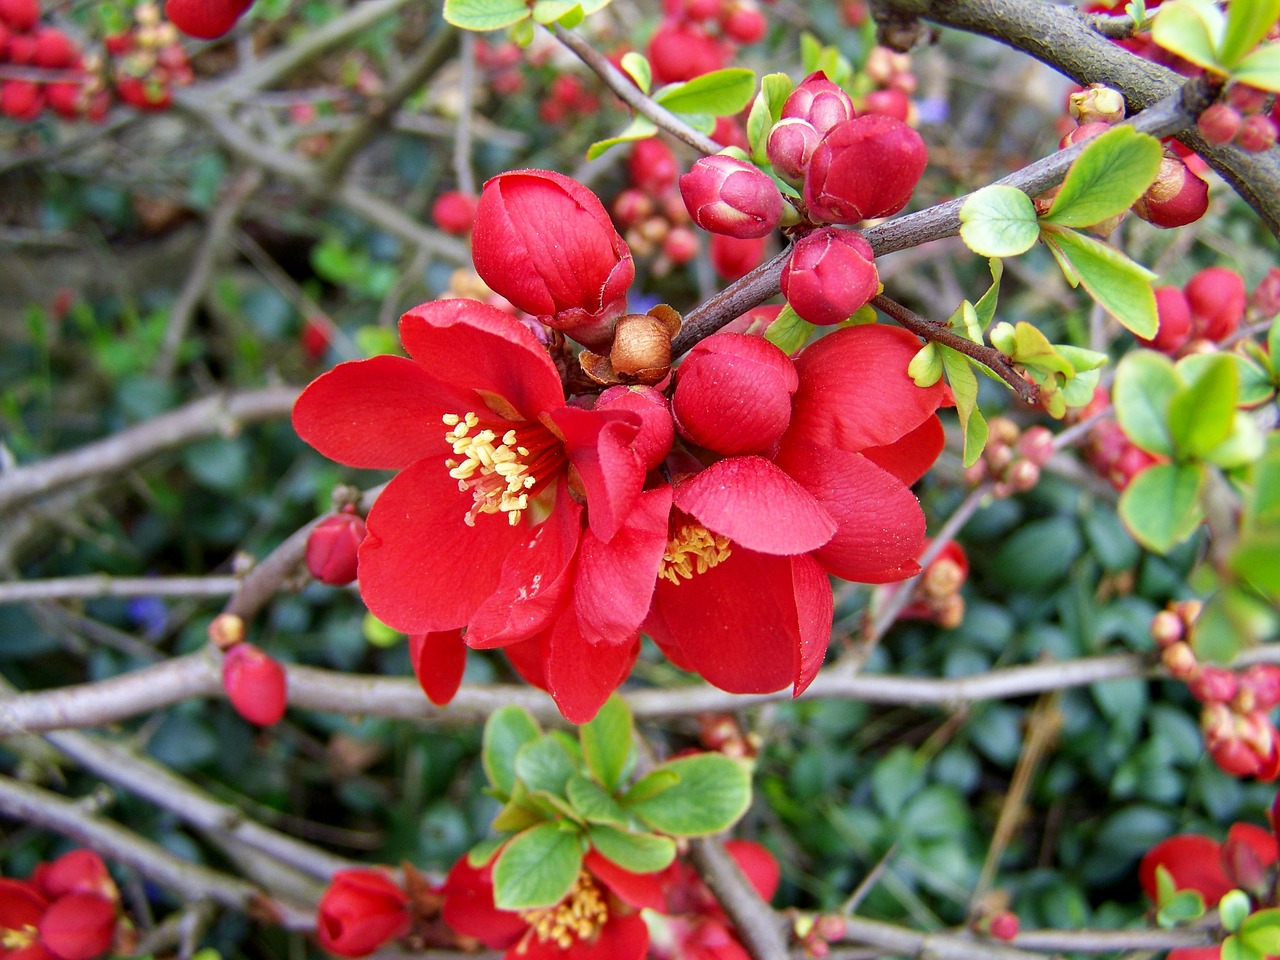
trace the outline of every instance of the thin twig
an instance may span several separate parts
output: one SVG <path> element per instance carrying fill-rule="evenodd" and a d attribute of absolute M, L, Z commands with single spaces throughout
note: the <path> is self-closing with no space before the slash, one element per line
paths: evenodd
<path fill-rule="evenodd" d="M 115 577 L 105 574 L 88 575 L 6 582 L 0 582 L 0 604 L 38 600 L 83 599 L 102 597 L 213 597 L 230 595 L 240 588 L 240 579 L 223 575 L 156 577 Z"/>
<path fill-rule="evenodd" d="M 785 935 L 786 921 L 771 910 L 752 886 L 719 839 L 708 837 L 690 841 L 689 857 L 700 876 L 733 922 L 737 935 L 755 960 L 789 960 Z"/>

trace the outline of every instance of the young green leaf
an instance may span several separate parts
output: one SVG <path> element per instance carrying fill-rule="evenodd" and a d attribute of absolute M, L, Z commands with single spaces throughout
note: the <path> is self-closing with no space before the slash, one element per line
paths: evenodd
<path fill-rule="evenodd" d="M 1246 410 L 1236 410 L 1233 415 L 1230 433 L 1224 440 L 1201 455 L 1201 459 L 1217 466 L 1226 471 L 1243 470 L 1256 462 L 1263 454 L 1265 443 L 1263 435 L 1252 416 Z"/>
<path fill-rule="evenodd" d="M 1233 66 L 1265 39 L 1270 30 L 1280 18 L 1280 0 L 1236 0 L 1227 6 L 1226 24 L 1219 50 L 1220 61 L 1227 67 Z"/>
<path fill-rule="evenodd" d="M 550 906 L 558 902 L 569 892 L 581 871 L 583 852 L 581 836 L 575 830 L 566 830 L 559 823 L 547 822 L 526 830 L 510 840 L 499 856 L 493 868 L 494 902 L 497 909 L 518 911 Z"/>
<path fill-rule="evenodd" d="M 604 825 L 592 825 L 587 832 L 592 845 L 601 856 L 625 870 L 634 873 L 650 873 L 663 870 L 675 859 L 676 845 L 672 839 L 647 832 L 635 832 Z"/>
<path fill-rule="evenodd" d="M 1040 230 L 1033 203 L 1027 195 L 1013 187 L 992 185 L 975 192 L 962 205 L 959 215 L 962 224 L 960 234 L 967 246 L 977 254 L 988 257 L 1016 256 L 1029 250 L 1039 236 Z"/>
<path fill-rule="evenodd" d="M 592 160 L 597 158 L 613 147 L 623 143 L 632 142 L 649 138 L 657 133 L 657 127 L 653 122 L 642 116 L 637 115 L 622 132 L 613 137 L 593 143 L 587 150 L 587 159 Z"/>
<path fill-rule="evenodd" d="M 647 58 L 635 51 L 630 51 L 621 57 L 621 66 L 634 81 L 639 89 L 647 95 L 651 90 L 652 76 L 651 67 Z"/>
<path fill-rule="evenodd" d="M 489 863 L 507 841 L 508 837 L 493 837 L 481 841 L 472 847 L 467 854 L 467 861 L 472 867 L 480 868 Z"/>
<path fill-rule="evenodd" d="M 1174 369 L 1188 383 L 1176 392 L 1169 402 L 1168 424 L 1175 450 L 1182 458 L 1199 458 L 1226 440 L 1232 431 L 1237 399 L 1238 381 L 1235 364 L 1225 354 L 1216 354 L 1206 363 L 1198 364 L 1195 377 L 1186 376 L 1186 368 L 1179 366 Z"/>
<path fill-rule="evenodd" d="M 631 823 L 630 819 L 617 801 L 594 780 L 576 772 L 566 783 L 566 795 L 569 803 L 583 820 L 594 823 L 606 823 L 626 827 Z"/>
<path fill-rule="evenodd" d="M 655 94 L 655 99 L 668 110 L 678 113 L 724 116 L 738 113 L 749 104 L 755 91 L 755 73 L 747 68 L 729 68 L 708 73 L 682 83 L 667 86 Z"/>
<path fill-rule="evenodd" d="M 1118 423 L 1130 441 L 1151 454 L 1170 456 L 1174 453 L 1173 439 L 1169 429 L 1169 403 L 1183 385 L 1168 357 L 1153 351 L 1139 350 L 1127 354 L 1118 364 L 1113 389 L 1113 398 Z"/>
<path fill-rule="evenodd" d="M 1166 553 L 1193 533 L 1203 518 L 1199 500 L 1207 478 L 1203 465 L 1166 463 L 1152 465 L 1137 475 L 1126 488 L 1119 501 L 1119 513 L 1130 533 L 1143 545 L 1154 552 Z"/>
<path fill-rule="evenodd" d="M 532 16 L 535 22 L 546 25 L 556 22 L 572 14 L 577 7 L 578 11 L 578 21 L 582 19 L 582 12 L 577 0 L 535 0 L 532 9 Z"/>
<path fill-rule="evenodd" d="M 907 372 L 917 386 L 923 388 L 927 388 L 936 384 L 943 374 L 943 368 L 938 345 L 932 342 L 924 345 L 910 361 Z"/>
<path fill-rule="evenodd" d="M 799 317 L 789 304 L 783 307 L 778 316 L 765 332 L 765 338 L 784 352 L 790 355 L 796 352 L 807 342 L 816 327 Z"/>
<path fill-rule="evenodd" d="M 634 764 L 633 725 L 631 712 L 622 698 L 615 694 L 608 699 L 593 720 L 579 727 L 579 734 L 584 760 L 591 773 L 610 795 L 615 792 Z"/>
<path fill-rule="evenodd" d="M 1135 335 L 1148 339 L 1154 337 L 1158 327 L 1158 317 L 1151 281 L 1157 275 L 1130 259 L 1113 246 L 1056 225 L 1050 230 L 1045 230 L 1044 239 L 1056 253 L 1067 261 L 1080 282 L 1094 300 Z"/>
<path fill-rule="evenodd" d="M 679 780 L 657 796 L 625 804 L 629 810 L 656 831 L 673 836 L 703 836 L 721 832 L 727 829 L 745 813 L 751 798 L 750 777 L 744 765 L 722 754 L 705 753 L 671 760 L 659 767 L 678 775 Z"/>
<path fill-rule="evenodd" d="M 982 342 L 982 334 L 993 320 L 997 304 L 1000 284 L 1003 273 L 1003 264 L 1001 259 L 992 257 L 989 261 L 989 266 L 992 278 L 992 284 L 974 305 L 974 318 L 977 324 L 977 331 L 971 326 L 967 313 L 965 319 L 968 336 L 976 342 Z"/>
<path fill-rule="evenodd" d="M 1152 38 L 1157 45 L 1207 69 L 1222 73 L 1219 51 L 1226 27 L 1226 18 L 1212 0 L 1173 0 L 1161 5 L 1155 17 L 1151 31 Z"/>
<path fill-rule="evenodd" d="M 509 797 L 515 784 L 515 757 L 522 746 L 538 738 L 542 734 L 538 724 L 524 707 L 506 706 L 493 713 L 484 727 L 482 755 L 482 763 L 490 784 L 501 799 Z"/>
<path fill-rule="evenodd" d="M 1237 82 L 1271 92 L 1280 92 L 1280 43 L 1272 42 L 1259 48 L 1237 63 L 1231 72 L 1232 78 Z"/>
<path fill-rule="evenodd" d="M 525 0 L 445 0 L 443 14 L 446 21 L 454 26 L 471 31 L 487 31 L 505 28 L 530 16 L 530 9 Z"/>
<path fill-rule="evenodd" d="M 663 767 L 659 767 L 637 781 L 620 800 L 624 806 L 653 799 L 675 785 L 679 780 L 679 774 Z"/>
<path fill-rule="evenodd" d="M 1232 935 L 1225 938 L 1220 948 L 1219 960 L 1266 960 L 1265 955 L 1244 942 L 1240 936 Z"/>
<path fill-rule="evenodd" d="M 531 792 L 543 792 L 563 798 L 566 782 L 577 771 L 573 759 L 560 742 L 551 736 L 547 735 L 525 744 L 518 751 L 515 758 L 515 771 L 517 776 Z"/>
<path fill-rule="evenodd" d="M 1089 141 L 1080 156 L 1073 162 L 1049 211 L 1042 220 L 1072 227 L 1087 227 L 1122 213 L 1141 197 L 1159 172 L 1164 150 L 1157 139 L 1127 126 L 1118 126 Z"/>
<path fill-rule="evenodd" d="M 968 467 L 977 462 L 985 446 L 989 433 L 988 426 L 977 404 L 978 383 L 970 359 L 951 348 L 940 345 L 941 361 L 946 371 L 948 382 L 952 388 L 964 441 L 963 448 L 963 466 Z"/>

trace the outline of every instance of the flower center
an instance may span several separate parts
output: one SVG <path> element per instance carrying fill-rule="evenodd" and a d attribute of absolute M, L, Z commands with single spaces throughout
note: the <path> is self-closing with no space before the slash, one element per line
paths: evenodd
<path fill-rule="evenodd" d="M 16 951 L 21 950 L 33 944 L 37 938 L 37 929 L 34 925 L 26 924 L 20 929 L 0 928 L 0 947 L 8 951 Z"/>
<path fill-rule="evenodd" d="M 565 898 L 552 907 L 522 912 L 520 916 L 530 925 L 531 931 L 542 942 L 552 941 L 561 949 L 567 950 L 576 942 L 593 939 L 608 920 L 608 908 L 605 896 L 591 875 L 583 871 Z"/>
<path fill-rule="evenodd" d="M 659 577 L 667 579 L 677 586 L 684 580 L 692 579 L 694 575 L 704 573 L 729 557 L 731 553 L 730 540 L 726 537 L 712 533 L 699 523 L 689 522 L 682 525 L 676 533 L 669 539 L 659 567 Z"/>
<path fill-rule="evenodd" d="M 535 423 L 527 422 L 508 428 L 501 434 L 491 428 L 477 429 L 482 423 L 473 411 L 463 415 L 449 414 L 443 416 L 443 423 L 450 428 L 444 438 L 461 459 L 448 458 L 445 462 L 450 476 L 458 480 L 459 490 L 472 492 L 474 502 L 464 519 L 468 526 L 474 526 L 479 513 L 505 513 L 511 526 L 517 525 L 531 498 L 557 470 L 563 457 L 562 448 L 546 429 Z"/>

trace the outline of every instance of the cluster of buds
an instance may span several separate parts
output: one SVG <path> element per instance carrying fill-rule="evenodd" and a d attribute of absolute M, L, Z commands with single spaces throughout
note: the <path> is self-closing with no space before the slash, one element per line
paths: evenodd
<path fill-rule="evenodd" d="M 578 74 L 562 70 L 555 75 L 550 85 L 547 96 L 539 106 L 539 117 L 548 124 L 559 124 L 597 113 L 600 107 L 600 99 L 598 94 L 590 88 L 584 78 Z"/>
<path fill-rule="evenodd" d="M 719 752 L 736 759 L 752 760 L 757 757 L 762 745 L 762 739 L 758 733 L 745 731 L 737 715 L 728 713 L 709 713 L 698 715 L 699 742 L 707 750 Z"/>
<path fill-rule="evenodd" d="M 63 31 L 41 23 L 41 0 L 3 0 L 0 4 L 0 65 L 19 68 L 19 75 L 0 81 L 0 113 L 22 122 L 36 120 L 47 107 L 65 119 L 89 118 L 97 121 L 104 116 L 110 104 L 110 96 L 106 90 L 95 58 L 86 57 L 78 45 Z"/>
<path fill-rule="evenodd" d="M 521 91 L 525 84 L 524 76 L 520 68 L 522 57 L 520 48 L 510 40 L 492 41 L 483 36 L 477 36 L 475 40 L 475 54 L 476 64 L 483 73 L 489 89 L 499 96 L 508 97 Z"/>
<path fill-rule="evenodd" d="M 960 625 L 964 617 L 965 603 L 960 591 L 968 576 L 969 564 L 966 552 L 959 543 L 950 540 L 922 572 L 913 590 L 911 601 L 899 614 L 899 618 L 930 621 L 945 629 L 954 629 Z M 880 588 L 892 592 L 893 586 Z M 926 541 L 926 550 L 931 541 Z"/>
<path fill-rule="evenodd" d="M 194 76 L 174 23 L 161 20 L 159 9 L 152 3 L 143 3 L 134 10 L 136 23 L 133 29 L 106 39 L 106 48 L 113 57 L 113 80 L 118 97 L 137 109 L 147 111 L 164 111 L 172 104 L 172 88 L 188 85 Z"/>
<path fill-rule="evenodd" d="M 254 0 L 166 0 L 165 13 L 174 26 L 185 34 L 199 39 L 210 40 L 224 36 L 231 30 L 252 4 Z"/>
<path fill-rule="evenodd" d="M 222 665 L 222 683 L 228 698 L 235 710 L 245 719 L 258 726 L 270 726 L 282 720 L 287 703 L 287 678 L 282 665 L 256 646 L 245 641 L 245 625 L 243 619 L 235 614 L 223 613 L 214 618 L 208 629 L 208 639 L 224 653 Z"/>
<path fill-rule="evenodd" d="M 1264 152 L 1276 144 L 1280 119 L 1280 106 L 1272 93 L 1243 84 L 1233 83 L 1225 92 L 1224 99 L 1208 107 L 1197 120 L 1197 129 L 1208 143 L 1216 145 L 1233 144 L 1246 152 Z"/>
<path fill-rule="evenodd" d="M 649 271 L 658 277 L 687 263 L 698 253 L 698 237 L 689 226 L 690 217 L 676 188 L 679 164 L 672 150 L 658 138 L 636 142 L 630 154 L 627 167 L 630 185 L 616 196 L 611 207 L 613 216 L 634 256 L 650 259 Z"/>
<path fill-rule="evenodd" d="M 863 72 L 874 88 L 862 94 L 858 101 L 861 113 L 877 113 L 891 116 L 904 122 L 915 124 L 915 108 L 910 98 L 916 91 L 917 81 L 912 69 L 910 54 L 898 52 L 883 46 L 876 46 L 869 52 Z"/>
<path fill-rule="evenodd" d="M 1132 443 L 1115 419 L 1103 419 L 1096 423 L 1090 430 L 1083 444 L 1083 452 L 1086 460 L 1095 471 L 1109 482 L 1116 491 L 1123 491 L 1136 476 L 1157 461 L 1156 457 Z M 1110 407 L 1109 394 L 1105 387 L 1098 386 L 1089 404 L 1077 414 L 1082 421 Z"/>
<path fill-rule="evenodd" d="M 53 861 L 39 863 L 31 877 L 24 881 L 0 878 L 0 956 L 49 960 L 92 960 L 118 946 L 118 954 L 132 953 L 132 944 L 117 943 L 117 938 L 126 928 L 118 923 L 119 893 L 101 858 L 91 850 L 77 849 Z"/>
<path fill-rule="evenodd" d="M 1150 631 L 1161 652 L 1161 660 L 1171 676 L 1184 682 L 1194 697 L 1203 704 L 1201 723 L 1206 749 L 1220 768 L 1231 775 L 1269 781 L 1280 775 L 1280 735 L 1270 719 L 1270 711 L 1280 703 L 1280 667 L 1268 664 L 1256 664 L 1238 671 L 1201 663 L 1188 640 L 1203 605 L 1199 601 L 1184 601 L 1171 604 L 1153 618 Z"/>
<path fill-rule="evenodd" d="M 656 83 L 670 83 L 684 81 L 723 68 L 732 58 L 738 46 L 755 43 L 764 38 L 768 23 L 754 0 L 664 0 L 664 18 L 651 38 L 646 52 Z"/>
<path fill-rule="evenodd" d="M 844 917 L 837 914 L 797 914 L 793 921 L 793 937 L 803 950 L 806 956 L 819 960 L 829 955 L 832 944 L 841 942 L 847 934 L 847 923 Z"/>
<path fill-rule="evenodd" d="M 1041 470 L 1054 452 L 1052 432 L 1039 424 L 1020 431 L 1017 424 L 1008 418 L 997 416 L 989 420 L 989 437 L 980 459 L 965 471 L 965 480 L 973 485 L 989 480 L 994 482 L 993 494 L 1001 498 L 1028 491 L 1038 484 Z"/>
<path fill-rule="evenodd" d="M 1206 350 L 1230 337 L 1235 333 L 1246 313 L 1247 299 L 1244 280 L 1235 270 L 1219 266 L 1212 266 L 1199 271 L 1181 288 L 1166 286 L 1155 289 L 1159 324 L 1157 334 L 1153 339 L 1139 341 L 1145 346 L 1175 357 L 1181 352 L 1193 353 Z"/>

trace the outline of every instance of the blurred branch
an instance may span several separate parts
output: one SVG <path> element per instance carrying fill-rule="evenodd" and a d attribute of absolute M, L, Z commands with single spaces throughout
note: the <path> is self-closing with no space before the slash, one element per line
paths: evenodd
<path fill-rule="evenodd" d="M 298 392 L 296 387 L 277 386 L 207 397 L 168 413 L 120 431 L 112 436 L 36 463 L 0 473 L 0 515 L 35 498 L 89 478 L 116 474 L 158 453 L 216 435 L 233 436 L 243 425 L 288 416 Z"/>
<path fill-rule="evenodd" d="M 455 129 L 453 152 L 453 164 L 458 190 L 470 196 L 477 195 L 477 186 L 471 160 L 473 135 L 476 74 L 475 35 L 470 31 L 464 31 L 461 40 L 460 59 L 460 98 L 457 123 Z"/>
<path fill-rule="evenodd" d="M 0 582 L 0 604 L 41 600 L 107 597 L 133 597 L 154 596 L 183 597 L 214 597 L 234 594 L 242 583 L 238 577 L 224 575 L 157 577 L 115 577 L 105 574 Z"/>
<path fill-rule="evenodd" d="M 785 960 L 789 956 L 786 939 L 787 922 L 764 902 L 717 838 L 710 837 L 690 840 L 689 857 L 702 879 L 733 922 L 737 934 L 755 960 Z"/>

